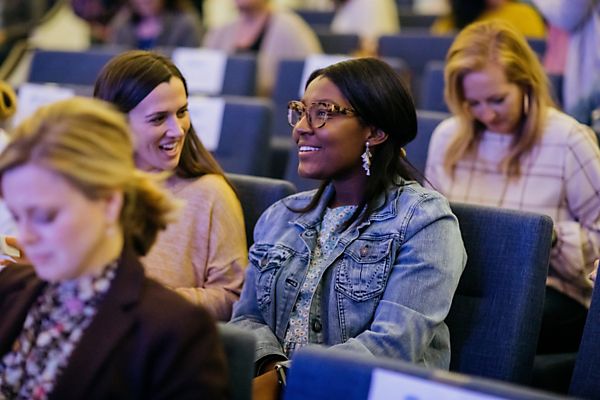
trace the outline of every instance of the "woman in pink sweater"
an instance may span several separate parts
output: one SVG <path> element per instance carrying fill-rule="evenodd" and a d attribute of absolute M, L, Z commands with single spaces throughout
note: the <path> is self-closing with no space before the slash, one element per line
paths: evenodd
<path fill-rule="evenodd" d="M 186 202 L 178 222 L 170 225 L 159 237 L 154 247 L 143 259 L 147 274 L 181 294 L 193 303 L 201 304 L 220 320 L 229 320 L 233 303 L 239 298 L 247 259 L 247 248 L 242 210 L 238 199 L 220 167 L 195 134 L 187 107 L 188 92 L 186 82 L 178 68 L 166 57 L 146 51 L 134 50 L 117 55 L 102 70 L 96 82 L 94 96 L 113 103 L 127 115 L 136 141 L 135 156 L 137 167 L 147 171 L 165 171 L 171 175 L 165 183 L 175 197 Z"/>

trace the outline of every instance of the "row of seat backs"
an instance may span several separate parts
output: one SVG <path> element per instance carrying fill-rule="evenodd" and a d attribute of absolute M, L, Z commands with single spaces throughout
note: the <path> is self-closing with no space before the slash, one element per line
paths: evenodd
<path fill-rule="evenodd" d="M 67 51 L 34 49 L 27 80 L 33 83 L 51 83 L 73 85 L 92 86 L 98 74 L 104 65 L 112 58 L 126 49 L 119 47 L 99 47 L 84 51 Z M 220 95 L 248 96 L 254 96 L 256 92 L 256 72 L 257 66 L 255 57 L 251 55 L 234 54 L 227 57 L 222 90 Z M 158 50 L 167 56 L 171 55 L 173 49 L 163 48 Z"/>
<path fill-rule="evenodd" d="M 516 383 L 528 384 L 530 379 L 541 321 L 552 231 L 552 220 L 547 216 L 524 212 L 454 203 L 450 206 L 458 219 L 468 258 L 466 266 L 453 300 L 449 315 L 446 320 L 450 330 L 452 347 L 451 371 Z M 294 191 L 293 185 L 274 179 L 227 175 L 239 193 L 246 220 L 247 230 L 251 231 L 257 217 L 273 201 Z M 294 361 L 292 372 L 302 367 Z"/>
<path fill-rule="evenodd" d="M 483 378 L 435 370 L 430 370 L 397 360 L 381 359 L 316 347 L 300 349 L 293 361 L 293 365 L 288 374 L 288 384 L 283 395 L 286 400 L 302 400 L 306 399 L 317 400 L 342 399 L 347 400 L 366 400 L 416 399 L 423 400 L 456 399 L 481 399 L 498 400 L 502 399 L 525 400 L 560 400 L 566 397 L 551 394 L 516 385 Z"/>
<path fill-rule="evenodd" d="M 254 91 L 254 83 L 249 86 L 246 82 L 254 82 L 255 67 L 255 58 L 248 56 L 234 56 L 227 58 L 226 77 L 223 90 L 227 96 L 222 96 L 225 102 L 218 145 L 213 154 L 226 172 L 263 176 L 269 174 L 270 150 L 270 140 L 272 128 L 273 110 L 272 102 L 266 99 L 248 96 Z M 121 51 L 116 49 L 103 49 L 83 52 L 36 50 L 31 61 L 28 82 L 41 84 L 52 83 L 72 89 L 77 95 L 92 96 L 92 87 L 100 70 L 106 62 Z M 252 79 L 243 76 L 252 74 Z M 247 96 L 237 96 L 233 94 L 242 94 Z M 247 84 L 241 84 L 242 80 Z"/>
<path fill-rule="evenodd" d="M 399 5 L 399 21 L 402 31 L 417 29 L 424 31 L 428 31 L 433 24 L 437 17 L 436 15 L 422 14 L 418 14 L 411 12 L 412 8 L 412 1 L 410 5 Z M 316 31 L 325 29 L 329 29 L 336 13 L 332 10 L 299 9 L 295 11 Z M 406 0 L 402 2 L 406 4 Z M 399 1 L 398 3 L 403 3 Z"/>

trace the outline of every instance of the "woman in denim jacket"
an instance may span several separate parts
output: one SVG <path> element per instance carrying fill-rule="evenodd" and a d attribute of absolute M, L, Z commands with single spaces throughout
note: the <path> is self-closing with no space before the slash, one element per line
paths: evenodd
<path fill-rule="evenodd" d="M 299 154 L 298 172 L 301 176 L 324 180 L 319 190 L 293 195 L 271 206 L 262 216 L 256 226 L 245 285 L 239 302 L 235 305 L 232 323 L 254 332 L 258 341 L 256 354 L 257 374 L 272 370 L 276 363 L 288 359 L 296 349 L 307 344 L 319 344 L 361 353 L 391 357 L 432 367 L 448 369 L 450 358 L 449 332 L 444 322 L 466 260 L 457 220 L 444 197 L 414 181 L 402 147 L 414 138 L 417 130 L 416 115 L 412 99 L 394 71 L 384 62 L 369 57 L 339 63 L 311 73 L 302 101 L 289 102 L 289 119 Z"/>

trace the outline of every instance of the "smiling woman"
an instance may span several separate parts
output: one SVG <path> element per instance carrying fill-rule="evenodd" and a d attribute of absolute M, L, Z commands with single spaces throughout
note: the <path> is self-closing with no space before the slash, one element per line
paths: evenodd
<path fill-rule="evenodd" d="M 178 68 L 167 58 L 155 53 L 137 50 L 123 53 L 109 61 L 100 73 L 95 85 L 94 96 L 113 103 L 127 115 L 135 138 L 135 158 L 137 166 L 146 171 L 162 172 L 171 175 L 166 185 L 176 197 L 186 202 L 180 220 L 161 234 L 155 246 L 143 260 L 148 275 L 183 295 L 189 300 L 207 307 L 215 317 L 221 320 L 229 320 L 232 305 L 239 297 L 243 281 L 243 272 L 247 262 L 246 238 L 242 210 L 238 199 L 218 164 L 202 144 L 195 132 L 188 111 L 188 92 L 186 82 Z"/>
<path fill-rule="evenodd" d="M 590 129 L 554 108 L 548 93 L 547 79 L 537 57 L 523 36 L 506 23 L 495 21 L 470 25 L 458 35 L 448 52 L 445 73 L 445 95 L 454 116 L 440 124 L 432 135 L 427 162 L 426 175 L 431 184 L 451 200 L 542 213 L 552 217 L 555 224 L 555 238 L 551 255 L 545 310 L 539 352 L 573 352 L 577 350 L 591 296 L 593 286 L 588 276 L 592 270 L 594 258 L 600 253 L 600 203 L 598 199 L 598 186 L 600 182 L 600 153 L 596 137 Z"/>
<path fill-rule="evenodd" d="M 289 358 L 298 349 L 309 344 L 320 344 L 342 350 L 395 358 L 441 368 L 448 368 L 450 357 L 449 333 L 444 321 L 466 259 L 457 221 L 444 197 L 420 186 L 412 177 L 412 170 L 401 148 L 416 136 L 416 114 L 412 100 L 395 71 L 381 60 L 364 58 L 339 63 L 316 71 L 310 76 L 303 99 L 289 103 L 289 119 L 299 154 L 298 172 L 303 176 L 324 181 L 318 190 L 294 195 L 274 204 L 261 217 L 255 228 L 255 243 L 250 251 L 250 264 L 241 298 L 234 308 L 232 323 L 255 332 L 259 343 L 256 354 L 258 376 L 255 388 L 268 387 L 274 380 L 276 363 Z"/>

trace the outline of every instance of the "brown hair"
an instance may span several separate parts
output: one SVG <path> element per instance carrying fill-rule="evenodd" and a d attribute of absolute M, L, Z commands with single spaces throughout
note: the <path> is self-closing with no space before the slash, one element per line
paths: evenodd
<path fill-rule="evenodd" d="M 66 179 L 90 199 L 101 198 L 116 190 L 123 190 L 124 201 L 120 216 L 120 221 L 126 242 L 131 243 L 139 255 L 145 255 L 153 244 L 159 231 L 172 221 L 177 205 L 167 192 L 159 186 L 158 177 L 136 169 L 133 160 L 133 147 L 128 124 L 124 116 L 111 105 L 99 100 L 77 97 L 40 108 L 13 131 L 10 142 L 0 156 L 0 178 L 8 170 L 24 164 L 31 163 L 53 171 Z"/>
<path fill-rule="evenodd" d="M 169 58 L 157 53 L 140 50 L 130 50 L 116 56 L 103 67 L 96 81 L 94 91 L 94 97 L 107 101 L 116 105 L 120 111 L 127 114 L 161 83 L 169 82 L 172 77 L 176 77 L 183 82 L 186 94 L 188 95 L 187 83 L 181 72 Z M 199 177 L 208 174 L 224 175 L 223 170 L 211 154 L 202 144 L 191 125 L 184 142 L 181 157 L 174 173 L 183 178 Z"/>

